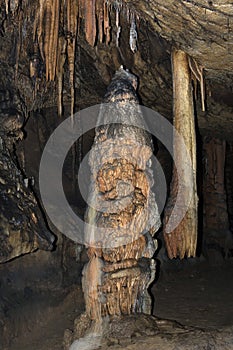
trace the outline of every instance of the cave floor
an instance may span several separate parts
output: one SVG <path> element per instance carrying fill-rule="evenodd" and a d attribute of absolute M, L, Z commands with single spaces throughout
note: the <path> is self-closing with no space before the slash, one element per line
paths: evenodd
<path fill-rule="evenodd" d="M 176 262 L 170 261 L 166 264 L 166 272 L 162 272 L 157 282 L 153 285 L 151 290 L 155 300 L 153 314 L 158 317 L 172 319 L 177 321 L 184 325 L 198 327 L 206 329 L 218 329 L 225 326 L 233 325 L 233 299 L 232 295 L 233 287 L 233 262 L 231 258 L 220 266 L 210 265 L 204 261 L 197 262 L 193 259 Z"/>
<path fill-rule="evenodd" d="M 155 298 L 154 309 L 154 315 L 160 318 L 175 320 L 184 325 L 198 327 L 205 329 L 220 329 L 226 326 L 233 326 L 233 300 L 232 296 L 233 284 L 233 263 L 232 259 L 219 266 L 209 266 L 207 262 L 198 260 L 180 261 L 170 261 L 165 263 L 156 283 L 152 286 L 151 291 Z M 72 287 L 66 293 L 54 292 L 48 295 L 35 300 L 31 299 L 31 306 L 25 307 L 23 303 L 18 308 L 14 310 L 14 321 L 20 331 L 16 332 L 9 347 L 3 347 L 2 350 L 63 350 L 63 340 L 64 330 L 68 328 L 72 329 L 74 319 L 83 311 L 84 303 L 81 288 Z M 21 325 L 24 321 L 25 325 Z"/>

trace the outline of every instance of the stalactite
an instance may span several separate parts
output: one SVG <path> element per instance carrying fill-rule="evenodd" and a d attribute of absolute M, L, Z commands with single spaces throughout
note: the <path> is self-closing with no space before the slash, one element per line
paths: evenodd
<path fill-rule="evenodd" d="M 166 243 L 168 255 L 171 259 L 179 256 L 182 260 L 186 254 L 187 257 L 195 256 L 197 237 L 197 203 L 196 172 L 196 141 L 194 115 L 193 99 L 191 87 L 191 78 L 187 54 L 180 50 L 174 50 L 172 54 L 173 82 L 173 100 L 174 126 L 183 139 L 192 163 L 192 169 L 189 168 L 182 156 L 182 148 L 181 144 L 176 142 L 176 138 L 174 138 L 174 157 L 176 161 L 176 167 L 179 168 L 179 179 L 176 169 L 173 169 L 173 176 L 171 186 L 171 191 L 169 199 L 165 209 L 164 222 L 164 238 Z M 187 209 L 185 205 L 186 214 L 183 219 L 172 232 L 166 232 L 167 223 L 176 201 L 177 192 L 180 187 L 184 199 L 191 194 L 191 200 Z M 179 206 L 183 206 L 183 202 L 180 202 Z"/>
<path fill-rule="evenodd" d="M 111 27 L 110 29 L 109 14 L 109 6 L 108 2 L 105 2 L 104 5 L 104 27 L 105 41 L 107 46 L 110 42 L 110 33 Z"/>
<path fill-rule="evenodd" d="M 50 71 L 49 70 L 50 67 L 49 62 L 50 55 L 49 50 L 50 35 L 51 21 L 51 17 L 52 13 L 51 8 L 51 4 L 49 0 L 45 0 L 46 7 L 45 8 L 45 15 L 44 34 L 44 42 L 43 44 L 45 61 L 46 69 L 46 79 L 49 80 Z M 43 23 L 42 24 L 43 26 Z"/>
<path fill-rule="evenodd" d="M 62 100 L 63 92 L 62 94 L 63 88 L 63 82 L 64 66 L 66 58 L 66 52 L 67 42 L 63 35 L 59 37 L 58 45 L 57 64 L 57 70 L 56 75 L 57 73 L 58 91 L 58 115 L 61 116 L 62 116 Z"/>
<path fill-rule="evenodd" d="M 197 81 L 199 82 L 200 86 L 201 97 L 201 101 L 202 111 L 205 111 L 205 94 L 204 83 L 203 68 L 204 67 L 200 66 L 194 58 L 190 56 L 188 56 L 188 61 L 190 69 L 192 74 L 192 78 L 194 82 L 195 86 L 195 98 L 197 98 Z"/>
<path fill-rule="evenodd" d="M 51 44 L 50 42 L 51 56 L 50 62 L 51 66 L 50 68 L 51 72 L 51 80 L 54 80 L 56 76 L 57 60 L 58 46 L 59 26 L 60 18 L 59 20 L 60 12 L 60 1 L 58 0 L 54 0 L 53 6 L 54 18 L 54 31 L 55 32 L 51 33 Z"/>
<path fill-rule="evenodd" d="M 44 53 L 46 65 L 46 79 L 52 81 L 55 79 L 56 66 L 57 58 L 56 60 L 57 55 L 58 37 L 59 26 L 60 0 L 54 0 L 52 3 L 51 0 L 46 0 L 46 4 L 44 10 L 44 16 L 42 14 L 42 18 L 45 16 L 44 39 L 43 48 L 44 46 Z M 42 26 L 43 24 L 43 18 L 42 20 Z"/>
<path fill-rule="evenodd" d="M 75 49 L 77 26 L 77 19 L 78 5 L 75 0 L 40 0 L 39 7 L 36 16 L 34 30 L 34 41 L 38 40 L 42 59 L 45 61 L 46 71 L 46 79 L 49 81 L 54 81 L 57 77 L 58 89 L 58 114 L 62 115 L 62 95 L 63 73 L 63 69 L 65 61 L 65 55 L 67 55 L 69 70 L 69 75 L 71 94 L 71 115 L 74 111 L 74 71 Z M 62 16 L 61 22 L 60 20 L 60 16 Z M 66 8 L 66 13 L 63 12 Z M 62 26 L 62 31 L 60 26 Z"/>
<path fill-rule="evenodd" d="M 49 2 L 49 7 L 47 6 L 48 11 L 49 15 L 47 18 L 46 22 L 46 24 L 48 20 L 50 23 L 50 27 L 48 31 L 48 44 L 47 42 L 48 52 L 47 50 L 48 60 L 46 66 L 46 72 L 47 80 L 53 80 L 53 66 L 55 65 L 53 59 L 54 50 L 53 43 L 54 45 L 55 27 L 55 20 L 56 20 L 55 16 L 55 12 L 56 2 L 58 0 L 53 0 L 53 3 L 50 3 L 50 1 L 47 2 L 48 5 Z M 47 16 L 47 12 L 46 15 Z"/>
<path fill-rule="evenodd" d="M 114 1 L 113 3 L 113 7 L 115 10 L 115 17 L 116 33 L 116 47 L 119 47 L 119 40 L 121 31 L 120 20 L 120 14 L 123 4 L 122 6 L 122 1 L 120 0 L 118 1 Z"/>
<path fill-rule="evenodd" d="M 95 46 L 97 31 L 97 20 L 98 22 L 98 39 L 101 43 L 104 39 L 107 46 L 110 42 L 111 38 L 111 31 L 109 15 L 112 7 L 114 7 L 116 12 L 116 46 L 119 46 L 119 36 L 121 31 L 120 22 L 120 11 L 122 6 L 122 1 L 88 0 L 39 0 L 38 8 L 35 15 L 34 29 L 33 38 L 34 42 L 38 42 L 41 58 L 45 62 L 46 78 L 47 81 L 53 81 L 57 78 L 58 96 L 58 114 L 62 115 L 62 96 L 63 74 L 63 69 L 65 61 L 65 50 L 68 63 L 69 71 L 69 78 L 71 101 L 70 111 L 72 116 L 74 112 L 74 103 L 75 93 L 74 82 L 75 60 L 75 51 L 78 23 L 78 19 L 84 19 L 85 25 L 85 34 L 87 42 L 92 46 Z M 137 36 L 135 16 L 131 11 L 130 47 L 134 53 L 137 49 Z M 6 8 L 9 12 L 9 1 L 6 1 Z M 63 17 L 61 21 L 59 17 Z"/>
<path fill-rule="evenodd" d="M 60 5 L 60 0 L 54 0 L 53 2 L 50 0 L 40 0 L 39 4 L 39 8 L 36 16 L 34 28 L 34 43 L 37 38 L 40 49 L 40 53 L 43 60 L 45 60 L 46 70 L 46 80 L 54 80 L 56 72 L 56 61 L 58 42 L 59 23 Z"/>
<path fill-rule="evenodd" d="M 103 41 L 103 31 L 104 13 L 104 9 L 103 0 L 96 0 L 96 11 L 98 22 L 98 39 L 101 44 Z"/>
<path fill-rule="evenodd" d="M 85 33 L 87 42 L 92 46 L 94 46 L 96 38 L 96 25 L 95 10 L 96 12 L 95 0 L 86 0 L 85 5 Z"/>
<path fill-rule="evenodd" d="M 9 12 L 9 0 L 5 0 L 5 4 L 6 14 L 7 16 Z"/>
<path fill-rule="evenodd" d="M 131 20 L 130 35 L 129 42 L 131 51 L 134 53 L 137 51 L 137 34 L 136 25 L 135 16 L 132 12 L 131 16 Z"/>
<path fill-rule="evenodd" d="M 71 105 L 70 109 L 71 115 L 72 116 L 74 112 L 74 98 L 75 98 L 74 94 L 75 92 L 74 85 L 75 55 L 76 38 L 77 28 L 77 24 L 78 8 L 75 0 L 67 0 L 67 29 L 68 33 L 67 40 L 67 53 L 69 69 L 69 79 L 71 95 Z"/>
<path fill-rule="evenodd" d="M 56 72 L 57 79 L 58 99 L 58 116 L 61 117 L 63 112 L 62 102 L 63 92 L 63 82 L 64 70 L 64 66 L 66 59 L 67 41 L 65 37 L 65 33 L 67 30 L 67 24 L 65 20 L 66 4 L 66 0 L 62 0 L 60 6 L 60 23 L 59 25 L 62 30 L 60 28 L 59 32 L 58 43 L 57 53 Z"/>
<path fill-rule="evenodd" d="M 85 4 L 86 0 L 78 0 L 79 10 L 79 17 L 84 19 L 85 17 Z M 101 1 L 103 0 L 99 0 Z"/>

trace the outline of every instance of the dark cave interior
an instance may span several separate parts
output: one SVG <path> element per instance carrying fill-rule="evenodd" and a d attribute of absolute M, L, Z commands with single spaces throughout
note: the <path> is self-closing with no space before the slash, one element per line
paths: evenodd
<path fill-rule="evenodd" d="M 166 212 L 161 193 L 164 179 L 166 184 L 166 201 L 172 194 L 171 186 L 174 166 L 172 156 L 161 140 L 153 136 L 153 157 L 159 165 L 153 165 L 154 184 L 152 188 L 159 208 L 162 225 L 155 234 L 159 246 L 153 256 L 157 263 L 154 282 L 150 284 L 149 293 L 153 299 L 153 315 L 161 319 L 175 320 L 186 327 L 196 327 L 203 330 L 195 339 L 208 343 L 208 331 L 217 330 L 226 334 L 226 344 L 217 339 L 211 349 L 233 349 L 232 329 L 233 325 L 233 303 L 232 299 L 233 277 L 233 93 L 232 79 L 233 57 L 232 5 L 225 0 L 207 1 L 203 0 L 193 1 L 181 0 L 164 2 L 160 0 L 145 1 L 65 0 L 37 0 L 0 0 L 0 247 L 0 350 L 42 350 L 79 349 L 70 347 L 75 321 L 85 310 L 85 302 L 81 284 L 83 267 L 91 258 L 84 245 L 70 239 L 55 226 L 44 209 L 40 194 L 39 171 L 41 158 L 47 142 L 55 130 L 74 112 L 84 111 L 103 102 L 108 87 L 116 71 L 122 66 L 137 77 L 138 85 L 136 92 L 140 104 L 158 113 L 169 122 L 173 123 L 174 103 L 173 94 L 174 82 L 172 62 L 173 48 L 184 51 L 189 58 L 192 83 L 196 140 L 196 179 L 198 202 L 196 256 L 169 253 L 169 243 L 163 233 Z M 66 198 L 75 214 L 84 219 L 87 204 L 81 193 L 78 176 L 81 165 L 93 146 L 97 111 L 92 120 L 93 124 L 70 148 L 63 167 L 62 182 Z M 153 338 L 152 323 L 145 318 L 140 321 L 146 330 L 130 330 L 132 320 L 124 326 L 127 331 L 111 337 L 102 349 L 141 349 L 143 341 L 149 349 L 193 349 L 186 341 L 168 346 L 162 345 Z M 88 195 L 91 173 L 90 168 L 81 173 L 83 191 Z M 156 325 L 172 336 L 173 325 L 161 322 Z M 202 105 L 201 79 L 204 79 L 204 95 L 205 111 Z M 48 183 L 53 184 L 54 179 L 48 174 Z M 80 345 L 83 350 L 94 348 Z M 175 332 L 179 332 L 179 326 L 174 326 Z M 81 127 L 86 123 L 79 118 Z M 159 168 L 164 173 L 159 177 Z M 64 21 L 69 8 L 70 14 Z"/>

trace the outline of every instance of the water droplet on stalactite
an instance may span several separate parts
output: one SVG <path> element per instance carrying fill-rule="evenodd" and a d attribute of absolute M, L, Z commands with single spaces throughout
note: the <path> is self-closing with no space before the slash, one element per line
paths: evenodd
<path fill-rule="evenodd" d="M 130 33 L 130 37 L 129 42 L 131 51 L 134 53 L 137 51 L 137 31 L 136 26 L 135 17 L 136 16 L 132 15 L 131 22 Z"/>

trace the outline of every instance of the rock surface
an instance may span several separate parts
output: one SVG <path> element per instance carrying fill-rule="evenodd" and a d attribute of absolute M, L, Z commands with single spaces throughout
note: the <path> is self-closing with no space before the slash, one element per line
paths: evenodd
<path fill-rule="evenodd" d="M 90 350 L 99 349 L 103 350 L 112 349 L 119 349 L 138 350 L 144 347 L 150 350 L 158 349 L 165 350 L 169 349 L 173 350 L 177 349 L 186 350 L 204 349 L 229 350 L 233 349 L 233 342 L 232 327 L 222 329 L 221 332 L 215 331 L 206 331 L 192 327 L 183 326 L 174 321 L 164 320 L 150 316 L 141 314 L 142 315 L 134 315 L 115 318 L 103 322 L 102 329 L 97 332 L 93 331 L 81 337 L 79 341 L 75 340 L 69 348 L 72 337 L 70 333 L 65 333 L 64 350 L 71 350 L 86 349 Z M 76 328 L 73 335 L 74 340 L 76 334 L 80 334 L 79 327 L 84 324 L 82 315 L 80 320 L 76 322 Z"/>

